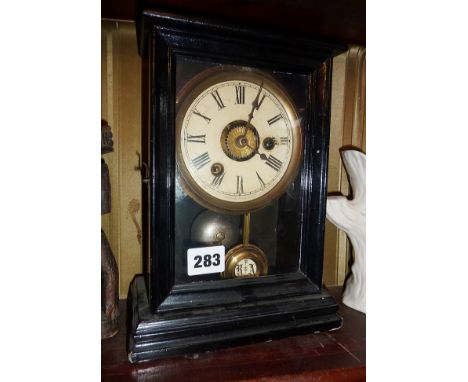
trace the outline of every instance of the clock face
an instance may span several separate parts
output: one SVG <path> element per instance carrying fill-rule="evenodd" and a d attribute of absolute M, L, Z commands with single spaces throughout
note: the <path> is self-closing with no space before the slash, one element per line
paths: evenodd
<path fill-rule="evenodd" d="M 185 98 L 177 116 L 178 138 L 178 163 L 185 181 L 197 201 L 210 208 L 232 211 L 246 211 L 263 206 L 282 193 L 293 178 L 300 162 L 301 136 L 295 111 L 285 92 L 270 79 L 255 72 L 234 72 L 222 72 L 199 83 Z"/>

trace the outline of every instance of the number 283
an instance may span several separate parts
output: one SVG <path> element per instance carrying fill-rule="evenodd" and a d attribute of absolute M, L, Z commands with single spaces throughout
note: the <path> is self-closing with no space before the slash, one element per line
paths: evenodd
<path fill-rule="evenodd" d="M 194 257 L 195 263 L 194 268 L 198 268 L 216 266 L 220 265 L 220 255 L 219 253 L 215 253 L 213 254 L 197 255 Z"/>

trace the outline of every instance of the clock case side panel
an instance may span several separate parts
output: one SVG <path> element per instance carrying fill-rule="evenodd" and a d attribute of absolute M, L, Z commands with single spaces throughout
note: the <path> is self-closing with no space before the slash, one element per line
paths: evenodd
<path fill-rule="evenodd" d="M 304 142 L 304 155 L 303 166 L 301 170 L 301 181 L 302 221 L 300 270 L 320 288 L 322 282 L 324 241 L 326 210 L 326 198 L 328 174 L 328 152 L 329 146 L 330 124 L 332 58 L 328 58 L 312 73 L 309 79 L 309 87 L 310 105 L 308 123 L 305 127 Z"/>
<path fill-rule="evenodd" d="M 175 115 L 174 99 L 170 96 L 174 91 L 174 76 L 171 61 L 172 52 L 154 27 L 149 32 L 150 39 L 148 43 L 148 71 L 147 75 L 149 79 L 149 126 L 147 134 L 148 139 L 149 159 L 148 167 L 149 171 L 149 186 L 148 225 L 146 242 L 149 274 L 149 281 L 148 285 L 150 304 L 154 311 L 168 296 L 174 284 L 174 206 L 175 184 L 174 174 L 175 170 L 175 148 L 173 143 L 175 139 L 174 119 Z"/>

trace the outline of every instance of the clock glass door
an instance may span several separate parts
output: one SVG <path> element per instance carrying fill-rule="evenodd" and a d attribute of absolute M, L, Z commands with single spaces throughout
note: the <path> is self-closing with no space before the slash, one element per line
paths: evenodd
<path fill-rule="evenodd" d="M 301 231 L 301 183 L 300 170 L 303 165 L 304 131 L 301 123 L 306 112 L 307 88 L 307 76 L 254 67 L 200 60 L 184 55 L 177 55 L 175 150 L 176 155 L 175 180 L 176 184 L 175 207 L 175 282 L 180 283 L 237 278 L 247 279 L 299 271 Z"/>

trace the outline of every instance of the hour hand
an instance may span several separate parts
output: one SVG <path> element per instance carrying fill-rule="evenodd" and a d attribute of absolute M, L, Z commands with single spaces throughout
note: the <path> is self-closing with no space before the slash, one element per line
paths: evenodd
<path fill-rule="evenodd" d="M 251 146 L 247 144 L 247 148 L 248 147 L 254 151 L 255 153 L 259 155 L 262 160 L 267 160 L 267 156 L 263 153 L 260 153 L 258 150 L 258 146 L 257 148 L 251 147 Z"/>

